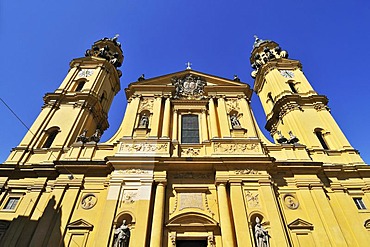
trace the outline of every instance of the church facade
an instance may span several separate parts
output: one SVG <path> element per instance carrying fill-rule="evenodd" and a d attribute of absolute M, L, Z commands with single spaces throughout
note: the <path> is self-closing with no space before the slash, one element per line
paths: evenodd
<path fill-rule="evenodd" d="M 13 148 L 8 158 L 0 167 L 0 246 L 54 246 L 177 247 L 190 246 L 225 247 L 248 246 L 265 247 L 274 246 L 365 246 L 370 240 L 370 170 L 358 153 L 350 144 L 330 113 L 327 97 L 316 92 L 304 75 L 300 61 L 288 59 L 288 53 L 280 48 L 276 42 L 256 38 L 250 60 L 253 69 L 254 89 L 236 77 L 231 80 L 189 69 L 149 79 L 142 77 L 126 87 L 127 106 L 124 118 L 117 132 L 107 142 L 100 142 L 101 133 L 108 128 L 108 112 L 113 98 L 120 90 L 120 67 L 124 59 L 118 38 L 105 38 L 94 43 L 82 58 L 71 60 L 69 73 L 54 93 L 47 93 L 40 113 L 29 131 L 17 147 Z M 274 139 L 274 144 L 264 136 L 254 117 L 250 102 L 253 90 L 259 96 L 266 115 L 266 128 Z"/>

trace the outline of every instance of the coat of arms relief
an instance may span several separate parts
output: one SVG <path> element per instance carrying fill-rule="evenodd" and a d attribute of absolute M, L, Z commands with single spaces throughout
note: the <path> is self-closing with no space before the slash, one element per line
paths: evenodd
<path fill-rule="evenodd" d="M 190 74 L 182 78 L 174 77 L 171 79 L 172 83 L 175 87 L 175 93 L 174 98 L 177 99 L 182 98 L 195 99 L 199 99 L 203 98 L 204 88 L 205 84 L 206 86 L 206 81 L 205 81 L 200 77 L 196 77 Z"/>

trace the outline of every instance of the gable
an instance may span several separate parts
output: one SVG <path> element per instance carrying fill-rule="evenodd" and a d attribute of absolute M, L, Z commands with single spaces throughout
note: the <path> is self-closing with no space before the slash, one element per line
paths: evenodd
<path fill-rule="evenodd" d="M 70 229 L 86 229 L 91 230 L 93 229 L 93 225 L 86 221 L 82 219 L 78 219 L 80 220 L 77 220 L 68 224 L 67 228 Z"/>
<path fill-rule="evenodd" d="M 304 229 L 309 230 L 313 230 L 314 226 L 310 223 L 306 221 L 299 218 L 298 218 L 292 222 L 289 225 L 288 223 L 288 228 L 292 230 Z"/>
<path fill-rule="evenodd" d="M 205 82 L 204 89 L 205 95 L 209 94 L 215 94 L 223 92 L 239 93 L 240 94 L 244 93 L 246 95 L 250 98 L 252 91 L 249 85 L 245 83 L 215 76 L 192 70 L 186 70 L 178 72 L 169 74 L 161 76 L 130 83 L 126 91 L 126 95 L 128 99 L 135 94 L 174 94 L 176 89 L 174 84 L 174 80 L 179 79 L 185 80 L 189 77 L 198 78 Z"/>

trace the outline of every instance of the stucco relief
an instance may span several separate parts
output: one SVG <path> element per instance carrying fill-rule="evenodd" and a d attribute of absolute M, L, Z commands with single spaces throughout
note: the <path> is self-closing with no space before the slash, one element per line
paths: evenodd
<path fill-rule="evenodd" d="M 212 212 L 209 205 L 207 197 L 207 194 L 205 194 L 205 205 L 206 209 L 212 216 L 212 217 L 216 214 Z"/>
<path fill-rule="evenodd" d="M 86 78 L 91 76 L 91 74 L 92 76 L 95 70 L 93 69 L 82 69 L 78 72 L 77 77 L 82 78 Z"/>
<path fill-rule="evenodd" d="M 123 200 L 123 203 L 127 204 L 131 204 L 135 202 L 137 197 L 137 192 L 129 191 L 125 191 L 123 195 L 122 202 Z"/>
<path fill-rule="evenodd" d="M 214 236 L 211 235 L 207 237 L 208 245 L 208 246 L 213 247 L 215 246 L 215 243 Z"/>
<path fill-rule="evenodd" d="M 147 170 L 137 169 L 132 168 L 134 169 L 119 170 L 116 172 L 123 174 L 145 174 L 149 173 Z"/>
<path fill-rule="evenodd" d="M 254 152 L 258 152 L 260 151 L 259 144 L 257 143 L 235 143 L 229 144 L 219 143 L 215 143 L 214 146 L 214 151 L 216 152 L 231 153 L 235 154 L 236 153 L 243 153 L 251 151 Z"/>
<path fill-rule="evenodd" d="M 240 108 L 239 106 L 238 99 L 230 99 L 226 101 L 226 105 L 227 111 L 228 113 L 234 110 L 235 111 L 240 112 Z"/>
<path fill-rule="evenodd" d="M 168 144 L 166 143 L 162 144 L 154 143 L 155 144 L 149 143 L 133 143 L 129 144 L 121 143 L 118 153 L 133 152 L 166 152 L 168 148 Z"/>
<path fill-rule="evenodd" d="M 200 149 L 190 148 L 184 148 L 186 149 L 182 149 L 181 152 L 181 156 L 191 156 L 189 157 L 195 156 L 199 156 L 200 154 Z"/>
<path fill-rule="evenodd" d="M 286 195 L 284 198 L 284 202 L 285 204 L 288 208 L 293 210 L 298 208 L 299 207 L 299 203 L 297 199 L 292 195 Z"/>
<path fill-rule="evenodd" d="M 204 88 L 205 87 L 207 83 L 200 77 L 196 77 L 190 74 L 182 78 L 173 77 L 171 80 L 173 85 L 175 86 L 175 93 L 174 98 L 177 99 L 183 97 L 190 99 L 196 99 L 203 98 Z"/>
<path fill-rule="evenodd" d="M 84 209 L 89 209 L 93 208 L 96 204 L 97 203 L 97 199 L 95 195 L 93 194 L 89 194 L 84 196 L 81 202 L 81 207 Z"/>
<path fill-rule="evenodd" d="M 247 201 L 248 207 L 254 208 L 252 207 L 258 207 L 260 206 L 259 197 L 258 198 L 259 194 L 256 192 L 246 191 L 245 194 Z"/>
<path fill-rule="evenodd" d="M 330 111 L 329 107 L 323 103 L 314 103 L 313 106 L 315 110 L 319 111 L 326 110 Z"/>
<path fill-rule="evenodd" d="M 255 174 L 261 174 L 260 172 L 252 169 L 247 168 L 249 169 L 239 170 L 235 170 L 234 173 L 238 175 L 242 175 Z"/>
<path fill-rule="evenodd" d="M 141 102 L 140 104 L 139 111 L 140 112 L 144 110 L 149 110 L 150 112 L 153 108 L 153 105 L 154 99 L 144 98 Z"/>
<path fill-rule="evenodd" d="M 303 111 L 302 107 L 299 104 L 295 103 L 288 103 L 282 106 L 280 111 L 279 114 L 279 119 L 282 119 L 285 115 L 291 111 L 298 110 L 299 110 Z"/>

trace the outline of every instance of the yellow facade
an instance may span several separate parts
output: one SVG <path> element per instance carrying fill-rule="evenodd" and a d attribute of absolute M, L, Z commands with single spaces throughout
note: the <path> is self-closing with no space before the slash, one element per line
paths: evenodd
<path fill-rule="evenodd" d="M 237 78 L 230 80 L 188 69 L 175 73 L 131 83 L 126 90 L 127 106 L 122 124 L 110 140 L 103 143 L 99 142 L 101 132 L 108 128 L 107 114 L 114 96 L 120 89 L 119 68 L 123 61 L 122 51 L 116 38 L 96 41 L 85 57 L 72 60 L 68 74 L 56 92 L 44 95 L 45 104 L 30 131 L 1 166 L 0 223 L 0 246 L 118 246 L 120 226 L 130 232 L 128 247 L 206 246 L 211 247 L 264 246 L 367 246 L 370 239 L 370 170 L 348 141 L 331 115 L 327 98 L 314 90 L 304 75 L 299 61 L 288 59 L 288 54 L 274 42 L 256 39 L 250 60 L 253 68 L 254 89 L 261 101 L 266 114 L 266 126 L 276 143 L 270 142 L 262 133 L 254 118 L 250 103 L 252 88 Z M 258 226 L 268 232 L 263 243 L 256 233 Z"/>

